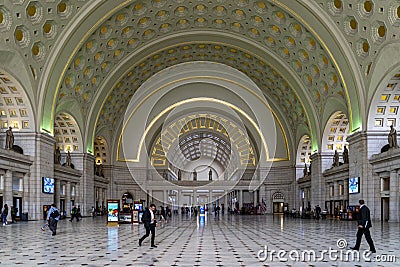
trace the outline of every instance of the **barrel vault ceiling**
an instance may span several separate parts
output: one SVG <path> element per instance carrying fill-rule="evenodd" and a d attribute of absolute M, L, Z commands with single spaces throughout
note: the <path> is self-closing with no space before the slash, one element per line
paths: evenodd
<path fill-rule="evenodd" d="M 328 117 L 339 109 L 353 120 L 361 115 L 360 108 L 366 105 L 368 78 L 377 52 L 389 42 L 399 39 L 400 13 L 400 2 L 396 0 L 369 1 L 365 0 L 316 0 L 312 1 L 276 0 L 255 1 L 251 0 L 174 0 L 120 1 L 51 0 L 41 1 L 12 0 L 0 2 L 0 52 L 5 70 L 17 79 L 26 92 L 39 117 L 36 127 L 52 132 L 55 117 L 59 112 L 69 113 L 75 117 L 89 148 L 96 134 L 96 130 L 119 128 L 128 103 L 142 83 L 161 70 L 182 63 L 196 61 L 211 61 L 228 65 L 246 74 L 257 84 L 285 127 L 293 143 L 297 143 L 304 134 L 320 139 Z M 7 64 L 8 54 L 18 59 Z M 367 77 L 361 81 L 356 77 Z"/>

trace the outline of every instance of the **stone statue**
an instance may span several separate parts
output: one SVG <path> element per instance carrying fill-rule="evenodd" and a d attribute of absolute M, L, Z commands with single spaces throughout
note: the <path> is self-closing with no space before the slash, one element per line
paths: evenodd
<path fill-rule="evenodd" d="M 197 173 L 194 169 L 193 176 L 193 181 L 197 181 Z"/>
<path fill-rule="evenodd" d="M 209 173 L 209 181 L 212 181 L 212 171 L 210 168 Z"/>
<path fill-rule="evenodd" d="M 56 147 L 55 152 L 54 163 L 57 164 L 61 164 L 61 153 L 59 147 Z"/>
<path fill-rule="evenodd" d="M 162 177 L 165 179 L 167 179 L 167 174 L 166 170 L 163 170 Z"/>
<path fill-rule="evenodd" d="M 10 126 L 8 130 L 6 132 L 6 144 L 5 148 L 11 150 L 13 148 L 14 142 L 14 136 L 12 131 L 12 127 Z"/>
<path fill-rule="evenodd" d="M 96 174 L 101 177 L 104 177 L 103 169 L 103 165 L 101 164 L 100 164 L 96 166 L 97 168 Z"/>
<path fill-rule="evenodd" d="M 178 171 L 178 181 L 181 181 L 182 177 L 182 173 L 180 169 Z"/>
<path fill-rule="evenodd" d="M 397 141 L 397 133 L 392 124 L 390 127 L 390 131 L 388 135 L 388 138 L 389 148 L 398 148 Z"/>
<path fill-rule="evenodd" d="M 349 153 L 347 148 L 345 144 L 344 148 L 343 155 L 342 154 L 343 158 L 344 164 L 348 164 L 349 162 Z"/>
<path fill-rule="evenodd" d="M 336 149 L 335 152 L 333 159 L 333 163 L 332 166 L 335 167 L 339 166 L 339 155 Z"/>
<path fill-rule="evenodd" d="M 303 170 L 304 177 L 305 176 L 309 175 L 308 174 L 307 165 L 306 162 Z"/>
<path fill-rule="evenodd" d="M 66 162 L 66 166 L 72 167 L 71 166 L 71 156 L 69 151 L 67 151 Z"/>

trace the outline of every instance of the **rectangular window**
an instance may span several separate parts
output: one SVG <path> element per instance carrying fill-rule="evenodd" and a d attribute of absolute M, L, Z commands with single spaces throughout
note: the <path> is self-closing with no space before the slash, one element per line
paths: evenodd
<path fill-rule="evenodd" d="M 334 187 L 332 184 L 330 187 L 330 197 L 333 197 L 334 195 Z"/>
<path fill-rule="evenodd" d="M 23 179 L 18 177 L 13 177 L 12 180 L 12 190 L 15 191 L 23 191 Z"/>

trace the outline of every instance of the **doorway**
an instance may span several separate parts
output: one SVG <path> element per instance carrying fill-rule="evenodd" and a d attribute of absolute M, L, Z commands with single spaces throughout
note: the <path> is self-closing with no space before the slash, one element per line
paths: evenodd
<path fill-rule="evenodd" d="M 65 201 L 65 199 L 60 199 L 60 205 L 59 209 L 61 214 L 63 218 L 66 216 Z"/>
<path fill-rule="evenodd" d="M 276 214 L 283 214 L 284 212 L 284 202 L 274 202 L 273 205 L 273 213 Z"/>
<path fill-rule="evenodd" d="M 21 216 L 22 204 L 22 197 L 13 197 L 13 207 L 17 209 L 16 212 L 16 219 L 19 220 L 20 220 Z"/>
<path fill-rule="evenodd" d="M 387 197 L 383 198 L 381 198 L 381 221 L 388 221 L 389 219 L 389 198 Z"/>
<path fill-rule="evenodd" d="M 277 192 L 272 195 L 273 204 L 273 213 L 276 214 L 283 214 L 284 212 L 284 207 L 285 197 L 283 193 L 281 192 Z"/>

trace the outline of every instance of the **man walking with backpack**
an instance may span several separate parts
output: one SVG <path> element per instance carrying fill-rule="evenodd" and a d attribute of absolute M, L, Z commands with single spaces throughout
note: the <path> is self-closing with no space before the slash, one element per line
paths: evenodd
<path fill-rule="evenodd" d="M 56 207 L 55 204 L 51 204 L 51 207 L 49 211 L 48 212 L 47 219 L 49 223 L 49 228 L 52 232 L 52 236 L 55 236 L 56 234 L 58 219 L 59 221 L 60 215 L 59 211 Z"/>

